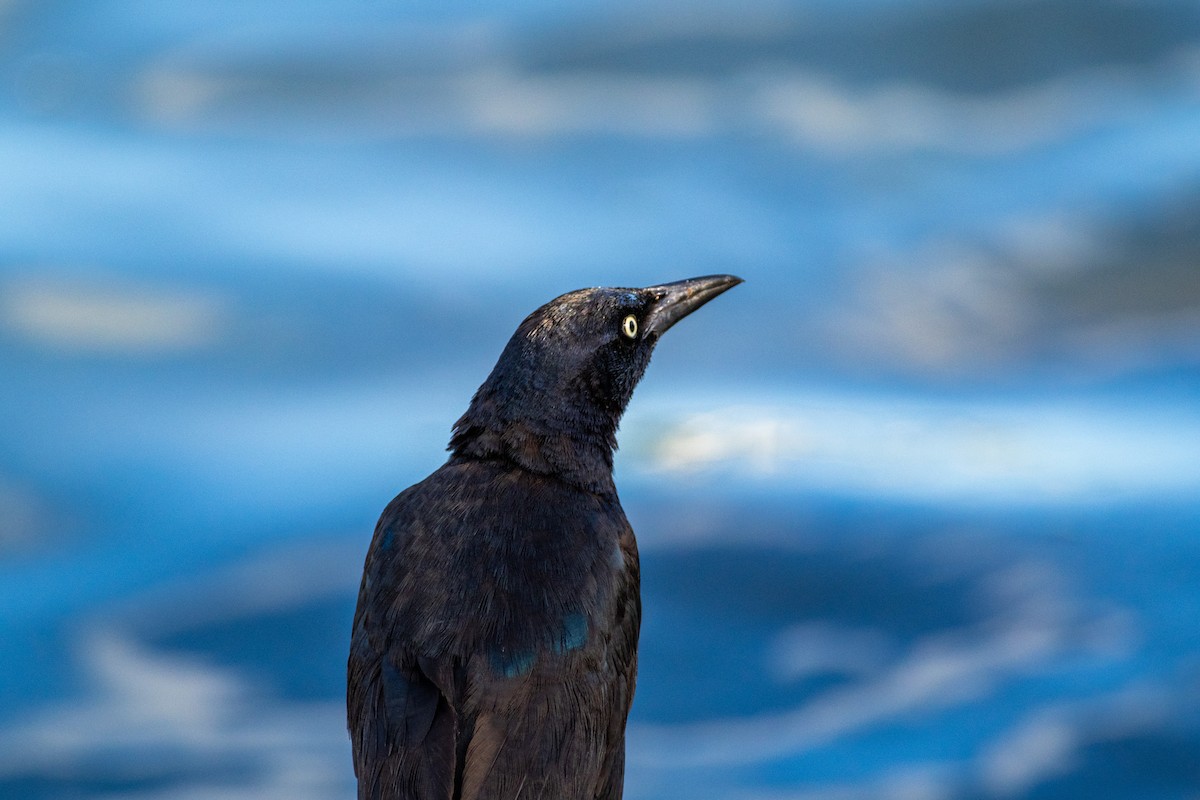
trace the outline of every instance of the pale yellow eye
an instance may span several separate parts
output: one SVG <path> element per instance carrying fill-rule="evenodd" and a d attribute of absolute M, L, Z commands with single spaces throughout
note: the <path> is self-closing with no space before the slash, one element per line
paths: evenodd
<path fill-rule="evenodd" d="M 638 325 L 636 317 L 634 315 L 630 315 L 625 317 L 622 323 L 622 331 L 625 336 L 631 339 L 636 338 L 638 330 Z"/>

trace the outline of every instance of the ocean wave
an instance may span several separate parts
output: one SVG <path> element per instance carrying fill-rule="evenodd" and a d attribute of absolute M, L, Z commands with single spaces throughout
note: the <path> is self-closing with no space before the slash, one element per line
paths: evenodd
<path fill-rule="evenodd" d="M 631 459 L 642 475 L 695 476 L 697 480 L 734 477 L 748 484 L 947 502 L 980 502 L 1024 506 L 1049 503 L 1106 503 L 1158 496 L 1190 497 L 1200 486 L 1193 443 L 1200 440 L 1200 420 L 1178 409 L 1049 400 L 977 403 L 966 400 L 928 400 L 891 395 L 818 393 L 796 396 L 779 404 L 711 398 L 708 409 L 665 413 L 661 407 L 630 411 L 629 430 Z"/>

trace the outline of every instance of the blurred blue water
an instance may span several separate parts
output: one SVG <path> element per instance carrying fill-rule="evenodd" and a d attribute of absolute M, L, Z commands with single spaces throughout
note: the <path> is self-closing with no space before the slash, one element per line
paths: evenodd
<path fill-rule="evenodd" d="M 748 282 L 665 339 L 623 425 L 617 482 L 643 548 L 645 613 L 639 693 L 630 722 L 629 798 L 1183 798 L 1200 791 L 1200 403 L 1200 14 L 1192 3 L 1060 0 L 706 4 L 405 3 L 34 4 L 0 5 L 0 469 L 0 798 L 349 798 L 354 792 L 340 705 L 349 622 L 369 531 L 385 502 L 440 463 L 449 429 L 520 318 L 553 295 L 584 285 L 641 285 L 710 272 L 736 272 Z"/>

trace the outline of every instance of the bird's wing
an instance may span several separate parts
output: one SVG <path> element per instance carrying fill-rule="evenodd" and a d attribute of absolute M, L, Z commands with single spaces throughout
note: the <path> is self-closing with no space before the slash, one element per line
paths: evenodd
<path fill-rule="evenodd" d="M 622 615 L 613 627 L 608 649 L 613 684 L 610 689 L 614 710 L 610 717 L 605 750 L 595 796 L 596 800 L 622 800 L 625 760 L 625 723 L 635 692 L 637 668 L 637 648 L 640 631 L 641 613 L 639 556 L 633 531 L 625 521 L 620 545 L 625 565 L 625 580 L 620 587 L 616 607 Z"/>
<path fill-rule="evenodd" d="M 359 781 L 359 800 L 450 800 L 454 788 L 459 759 L 456 738 L 460 726 L 459 713 L 464 670 L 455 658 L 432 659 L 422 654 L 412 640 L 397 633 L 392 602 L 384 590 L 389 584 L 390 556 L 401 550 L 409 532 L 402 518 L 411 496 L 411 489 L 396 498 L 380 520 L 368 557 L 354 621 L 348 665 L 347 708 L 355 771 Z"/>
<path fill-rule="evenodd" d="M 435 664 L 398 648 L 385 653 L 362 652 L 361 643 L 355 642 L 349 664 L 348 697 L 349 721 L 360 800 L 429 800 L 452 797 L 457 762 L 455 737 L 458 721 L 452 697 L 456 694 L 453 664 Z"/>

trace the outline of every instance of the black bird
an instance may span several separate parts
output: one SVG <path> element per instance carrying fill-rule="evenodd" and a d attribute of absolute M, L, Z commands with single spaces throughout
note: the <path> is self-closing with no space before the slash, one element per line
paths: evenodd
<path fill-rule="evenodd" d="M 640 615 L 639 564 L 635 538 L 618 499 L 611 472 L 619 421 L 660 337 L 669 327 L 742 279 L 722 274 L 639 289 L 594 288 L 567 293 L 541 307 L 523 320 L 452 433 L 448 463 L 395 498 L 382 512 L 367 555 L 353 627 L 348 667 L 348 721 L 360 800 L 612 800 L 623 795 L 625 722 L 634 694 Z"/>

